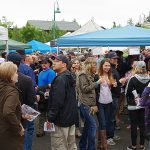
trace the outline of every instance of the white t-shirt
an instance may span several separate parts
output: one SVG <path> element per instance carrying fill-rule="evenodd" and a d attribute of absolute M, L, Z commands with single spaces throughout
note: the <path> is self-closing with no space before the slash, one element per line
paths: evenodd
<path fill-rule="evenodd" d="M 99 103 L 106 104 L 111 103 L 113 101 L 112 96 L 110 89 L 110 88 L 107 82 L 103 82 L 105 83 L 100 84 L 100 90 Z"/>

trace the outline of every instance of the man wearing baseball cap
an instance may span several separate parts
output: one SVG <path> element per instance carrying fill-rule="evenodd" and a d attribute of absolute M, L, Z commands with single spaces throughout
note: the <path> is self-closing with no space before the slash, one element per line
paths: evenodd
<path fill-rule="evenodd" d="M 49 106 L 47 115 L 49 123 L 47 123 L 50 128 L 52 122 L 55 126 L 55 132 L 51 132 L 51 148 L 61 150 L 61 149 L 68 150 L 76 150 L 77 148 L 75 141 L 75 124 L 78 113 L 77 112 L 77 105 L 76 100 L 75 85 L 74 80 L 70 71 L 67 70 L 68 60 L 64 55 L 58 55 L 55 59 L 53 63 L 53 68 L 55 72 L 56 70 L 57 76 L 54 80 L 51 85 L 51 88 L 49 96 Z"/>
<path fill-rule="evenodd" d="M 61 61 L 66 64 L 66 67 L 68 65 L 69 61 L 66 56 L 62 55 L 59 55 L 54 58 L 58 61 Z"/>
<path fill-rule="evenodd" d="M 115 126 L 115 119 L 117 112 L 119 103 L 119 99 L 121 92 L 121 86 L 125 81 L 124 79 L 120 79 L 120 77 L 119 73 L 116 68 L 118 64 L 118 58 L 120 57 L 118 57 L 116 52 L 112 51 L 107 54 L 107 58 L 109 59 L 111 64 L 112 72 L 113 77 L 116 82 L 116 86 L 113 86 L 111 90 L 112 94 L 113 102 L 112 101 L 111 115 L 112 113 L 111 117 L 111 121 L 112 120 L 110 125 L 109 126 L 108 139 L 107 141 L 108 145 L 115 145 L 114 139 L 120 140 L 119 139 L 121 138 L 117 136 L 114 136 Z"/>

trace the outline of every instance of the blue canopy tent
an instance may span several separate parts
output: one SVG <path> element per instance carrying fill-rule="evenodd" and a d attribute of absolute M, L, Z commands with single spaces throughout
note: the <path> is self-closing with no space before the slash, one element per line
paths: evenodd
<path fill-rule="evenodd" d="M 71 36 L 61 37 L 57 39 L 57 45 L 60 47 L 76 47 L 95 46 L 149 46 L 150 44 L 150 29 L 146 29 L 138 27 L 130 26 L 124 26 L 126 27 L 115 28 L 107 30 L 98 31 L 84 34 L 73 36 Z"/>
<path fill-rule="evenodd" d="M 29 54 L 34 52 L 35 51 L 40 51 L 42 53 L 48 53 L 46 52 L 53 53 L 57 53 L 57 49 L 53 47 L 51 47 L 48 45 L 44 43 L 34 40 L 31 41 L 26 44 L 33 46 L 32 47 L 32 49 L 25 49 L 25 53 Z"/>

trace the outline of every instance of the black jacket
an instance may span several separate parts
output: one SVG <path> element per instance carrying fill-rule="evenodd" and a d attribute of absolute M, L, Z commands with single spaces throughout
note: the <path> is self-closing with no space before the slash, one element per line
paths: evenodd
<path fill-rule="evenodd" d="M 75 123 L 77 115 L 77 105 L 75 89 L 75 85 L 74 80 L 70 72 L 68 70 L 58 75 L 53 81 L 51 85 L 51 87 L 49 99 L 48 118 L 49 122 L 53 122 L 56 125 L 62 127 L 67 127 L 71 126 Z"/>
<path fill-rule="evenodd" d="M 119 81 L 120 80 L 120 76 L 118 71 L 116 70 L 115 66 L 111 64 L 112 69 L 112 73 L 113 77 L 116 81 L 117 83 L 117 87 L 112 87 L 111 90 L 112 94 L 112 98 L 119 98 L 120 97 L 121 89 L 121 85 Z"/>
<path fill-rule="evenodd" d="M 135 99 L 133 94 L 132 93 L 133 89 L 134 91 L 135 89 L 141 98 L 142 93 L 144 90 L 144 89 L 148 84 L 150 80 L 150 79 L 149 77 L 143 78 L 145 77 L 141 77 L 138 75 L 134 75 L 128 82 L 127 86 L 126 87 L 126 93 L 127 101 L 128 105 L 132 106 L 136 106 L 136 104 L 134 99 Z"/>
<path fill-rule="evenodd" d="M 21 92 L 20 99 L 22 99 L 22 103 L 27 105 L 31 107 L 34 107 L 34 104 L 36 100 L 36 97 L 33 85 L 32 80 L 31 78 L 25 75 L 20 72 L 18 72 L 18 83 L 16 84 L 19 89 Z"/>

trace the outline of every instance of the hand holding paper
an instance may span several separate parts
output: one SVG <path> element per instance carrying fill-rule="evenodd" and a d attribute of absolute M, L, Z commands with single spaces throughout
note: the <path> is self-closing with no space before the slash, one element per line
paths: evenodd
<path fill-rule="evenodd" d="M 55 130 L 55 128 L 54 123 L 51 123 L 47 121 L 47 122 L 44 123 L 44 131 L 49 132 L 54 132 Z"/>
<path fill-rule="evenodd" d="M 22 116 L 23 118 L 29 120 L 27 121 L 32 121 L 41 113 L 39 112 L 27 105 L 23 104 L 22 107 Z"/>

